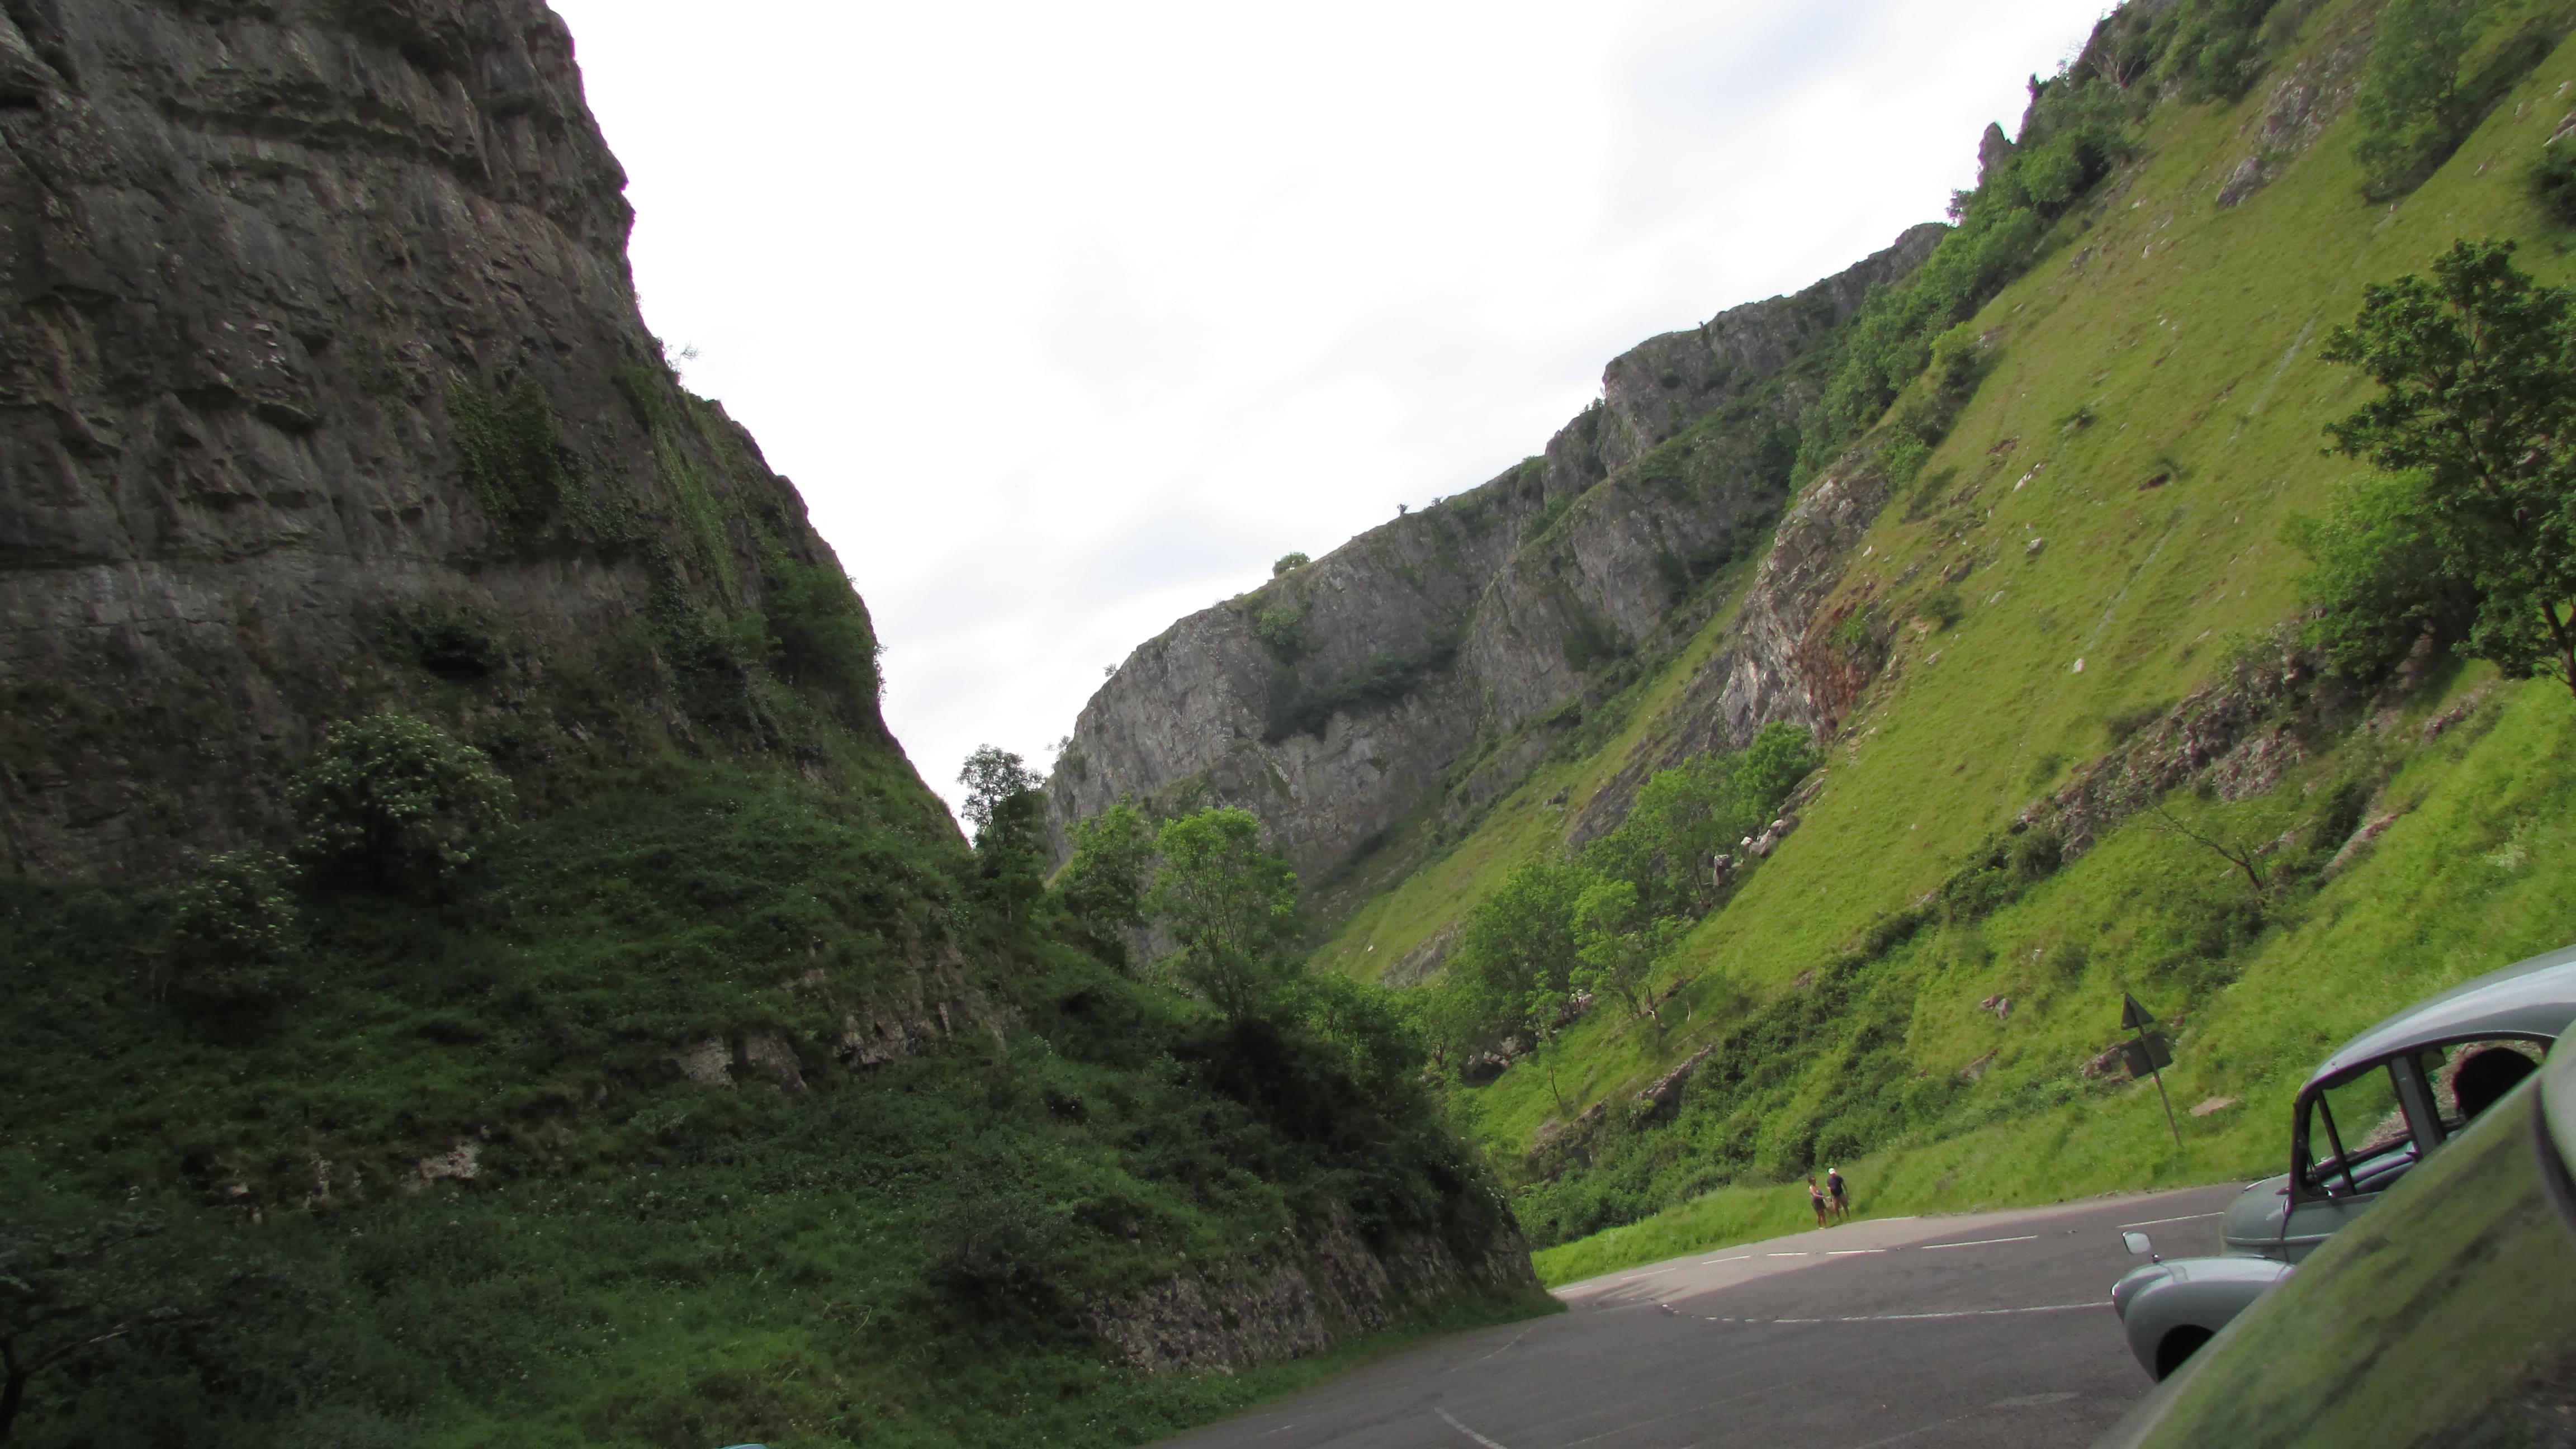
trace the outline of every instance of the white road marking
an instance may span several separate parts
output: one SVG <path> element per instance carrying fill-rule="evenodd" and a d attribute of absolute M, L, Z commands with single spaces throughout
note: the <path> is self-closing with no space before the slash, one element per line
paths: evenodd
<path fill-rule="evenodd" d="M 2198 1220 L 2224 1216 L 2223 1212 L 2209 1212 L 2204 1213 L 2121 1224 L 2117 1226 L 2121 1229 L 2125 1229 Z"/>
<path fill-rule="evenodd" d="M 1473 1430 L 1461 1422 L 1444 1408 L 1435 1408 L 1435 1413 L 1451 1427 L 1484 1449 L 1507 1449 L 1504 1445 Z"/>
<path fill-rule="evenodd" d="M 1929 1313 L 1856 1316 L 1835 1320 L 1842 1322 L 1915 1321 L 2060 1312 L 2111 1306 L 2108 1299 L 2083 1303 L 1982 1310 L 1969 1310 Z"/>
<path fill-rule="evenodd" d="M 2037 1240 L 2038 1234 L 1962 1242 L 1921 1245 L 1923 1250 L 1931 1250 L 1992 1245 Z"/>
<path fill-rule="evenodd" d="M 1887 1252 L 1886 1248 L 1875 1248 L 1871 1249 L 1851 1250 L 1829 1250 L 1826 1256 L 1846 1256 L 1876 1254 Z"/>
<path fill-rule="evenodd" d="M 1764 1255 L 1773 1258 L 1786 1258 L 1812 1256 L 1807 1252 L 1773 1252 Z"/>
<path fill-rule="evenodd" d="M 1674 1271 L 1678 1265 L 1667 1267 L 1659 1268 L 1628 1275 L 1622 1282 L 1630 1282 Z"/>
<path fill-rule="evenodd" d="M 1751 1260 L 1756 1255 L 1750 1254 L 1731 1256 L 1700 1260 L 1702 1265 Z"/>
<path fill-rule="evenodd" d="M 1483 1357 L 1488 1360 L 1516 1346 L 1534 1330 L 1536 1325 L 1532 1326 L 1523 1330 L 1507 1343 Z"/>
<path fill-rule="evenodd" d="M 1758 1324 L 1802 1324 L 1934 1321 L 1993 1316 L 2010 1316 L 2083 1310 L 2110 1306 L 2108 1299 L 2093 1302 L 1981 1310 L 1963 1310 L 1921 1313 L 1843 1316 L 1836 1318 L 1810 1318 L 1742 1319 L 1687 1315 L 1711 1322 Z"/>

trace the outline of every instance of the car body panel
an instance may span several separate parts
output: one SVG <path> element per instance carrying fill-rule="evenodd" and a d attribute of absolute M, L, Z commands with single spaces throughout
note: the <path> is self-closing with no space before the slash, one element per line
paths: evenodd
<path fill-rule="evenodd" d="M 2182 1332 L 2193 1346 L 2224 1325 L 2292 1271 L 2291 1265 L 2269 1258 L 2239 1256 L 2180 1259 L 2137 1268 L 2114 1285 L 2111 1296 L 2134 1354 L 2150 1374 L 2159 1376 L 2172 1364 L 2173 1335 Z"/>
<path fill-rule="evenodd" d="M 2230 1204 L 2222 1216 L 2222 1253 L 2229 1256 L 2276 1257 L 2283 1236 L 2284 1218 L 2289 1208 L 2289 1176 L 2283 1173 L 2248 1185 Z"/>

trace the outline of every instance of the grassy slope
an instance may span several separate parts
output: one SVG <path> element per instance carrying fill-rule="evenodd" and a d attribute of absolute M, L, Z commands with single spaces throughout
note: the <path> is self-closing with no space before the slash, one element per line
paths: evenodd
<path fill-rule="evenodd" d="M 2393 211 L 2360 203 L 2347 117 L 2241 208 L 2216 209 L 2217 184 L 2246 153 L 2270 80 L 2237 107 L 2161 108 L 2141 162 L 2111 179 L 2064 243 L 1982 313 L 1998 364 L 1911 496 L 1887 509 L 1847 587 L 1906 605 L 1967 554 L 1966 617 L 1937 636 L 1906 631 L 1884 678 L 1847 725 L 1807 821 L 1727 908 L 1701 925 L 1676 963 L 1684 984 L 1662 1037 L 1598 1014 L 1576 1033 L 1564 1079 L 1586 1101 L 1619 1098 L 1944 879 L 1978 841 L 2109 744 L 2109 720 L 2174 701 L 2211 678 L 2235 632 L 2270 627 L 2289 615 L 2296 560 L 2279 531 L 2353 465 L 2319 455 L 2320 425 L 2365 395 L 2362 380 L 2313 356 L 2326 329 L 2353 316 L 2365 282 L 2419 269 L 2458 236 L 2522 237 L 2525 264 L 2552 281 L 2574 276 L 2563 239 L 2524 198 L 2521 174 L 2565 108 L 2553 96 L 2576 72 L 2576 49 L 2545 60 L 2436 177 Z M 1880 1210 L 1962 1207 L 2275 1170 L 2288 1095 L 2326 1044 L 2440 985 L 2576 937 L 2576 908 L 2550 845 L 2575 777 L 2570 701 L 2550 685 L 2496 690 L 2483 733 L 2411 752 L 2377 810 L 2416 804 L 2357 868 L 2215 969 L 2178 972 L 2159 906 L 2177 891 L 2219 890 L 2215 857 L 2139 823 L 1983 925 L 1927 934 L 1883 962 L 1913 993 L 1901 1050 L 1917 1081 L 1939 1084 L 1994 1051 L 1980 1078 L 1847 1169 Z M 1456 918 L 1504 867 L 1552 843 L 1547 796 L 1604 779 L 1620 758 L 1617 742 L 1597 757 L 1544 770 L 1460 848 L 1354 918 L 1324 954 L 1336 964 L 1426 938 Z M 1800 1194 L 1746 1186 L 1541 1256 L 1554 1280 L 1797 1221 Z M 2183 1022 L 2174 1088 L 2183 1106 L 2224 1095 L 2244 1104 L 2187 1123 L 2188 1149 L 2176 1157 L 2150 1094 L 2082 1082 L 2075 1069 L 2113 1038 L 2123 988 Z M 1557 1108 L 1536 1072 L 1461 1096 L 1496 1148 L 1515 1156 Z M 2340 766 L 2328 759 L 2234 812 L 2294 815 L 2302 789 Z M 1806 1062 L 1796 1108 L 1821 1103 L 1847 1052 L 1826 1042 Z M 2312 53 L 2364 8 L 2340 4 L 2311 17 L 2301 42 Z M 2043 968 L 2061 942 L 2083 946 L 2081 969 Z M 1976 1008 L 1998 992 L 2017 1003 L 2008 1024 Z M 2436 684 L 2456 694 L 2487 682 L 2473 669 Z"/>
<path fill-rule="evenodd" d="M 143 1210 L 220 1261 L 239 1256 L 299 1308 L 245 1320 L 241 1343 L 215 1346 L 219 1396 L 164 1357 L 105 1358 L 39 1377 L 21 1434 L 30 1444 L 703 1444 L 756 1438 L 903 1444 L 1127 1444 L 1186 1428 L 1425 1332 L 1540 1310 L 1527 1294 L 1403 1305 L 1396 1327 L 1317 1362 L 1150 1378 L 1122 1366 L 1080 1326 L 1084 1309 L 1192 1270 L 1222 1282 L 1265 1271 L 1258 1257 L 1338 1202 L 1366 1232 L 1408 1221 L 1466 1243 L 1484 1230 L 1442 1213 L 1490 1211 L 1421 1105 L 1388 1116 L 1311 1046 L 1266 1047 L 1082 955 L 982 918 L 957 881 L 973 868 L 953 831 L 769 767 L 667 761 L 597 787 L 494 850 L 488 879 L 439 906 L 315 886 L 302 895 L 314 937 L 292 999 L 268 1018 L 214 1024 L 155 999 L 156 893 L 0 880 L 0 982 L 13 1004 L 0 1035 L 0 1246 L 32 1203 Z M 943 938 L 963 949 L 933 993 L 965 991 L 986 1017 L 922 1057 L 855 1074 L 825 1050 L 852 1002 L 892 1003 Z M 747 1076 L 729 1091 L 684 1082 L 664 1058 L 679 1043 L 780 1031 L 802 1056 L 802 1093 Z M 927 801 L 897 753 L 852 741 L 845 767 L 871 761 L 898 808 Z M 478 1151 L 471 1180 L 425 1180 L 416 1167 L 461 1140 Z"/>

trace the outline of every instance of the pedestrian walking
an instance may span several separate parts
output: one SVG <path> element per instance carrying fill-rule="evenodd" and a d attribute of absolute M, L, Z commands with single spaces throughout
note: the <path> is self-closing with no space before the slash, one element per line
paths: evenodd
<path fill-rule="evenodd" d="M 1828 1168 L 1826 1187 L 1830 1198 L 1834 1216 L 1838 1219 L 1848 1216 L 1849 1206 L 1845 1181 L 1836 1168 Z"/>
<path fill-rule="evenodd" d="M 1818 1186 L 1814 1177 L 1811 1175 L 1805 1180 L 1811 1196 L 1811 1206 L 1815 1214 L 1817 1227 L 1822 1228 L 1828 1225 L 1828 1204 L 1825 1194 Z"/>

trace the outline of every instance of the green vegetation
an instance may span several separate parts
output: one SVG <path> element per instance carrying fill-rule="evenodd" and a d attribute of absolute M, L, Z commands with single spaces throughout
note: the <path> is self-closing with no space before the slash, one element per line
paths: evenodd
<path fill-rule="evenodd" d="M 1290 552 L 1274 562 L 1272 573 L 1273 578 L 1284 575 L 1311 562 L 1310 556 L 1302 552 Z"/>
<path fill-rule="evenodd" d="M 1758 832 L 1819 757 L 1801 731 L 1779 724 L 1765 727 L 1743 751 L 1694 759 L 1651 775 L 1621 826 L 1579 852 L 1542 854 L 1514 868 L 1467 914 L 1446 973 L 1421 1006 L 1439 1060 L 1461 1076 L 1475 1076 L 1500 1055 L 1550 1039 L 1598 996 L 1616 997 L 1637 1017 L 1652 1018 L 1653 979 L 1690 923 L 1716 907 L 1753 864 L 1750 855 L 1736 862 L 1726 886 L 1719 886 L 1712 861 Z"/>
<path fill-rule="evenodd" d="M 1334 714 L 1391 702 L 1406 695 L 1426 677 L 1448 667 L 1455 657 L 1457 640 L 1442 638 L 1417 651 L 1374 650 L 1353 666 L 1337 671 L 1322 671 L 1318 666 L 1288 667 L 1273 676 L 1263 739 L 1272 744 L 1301 733 L 1323 736 Z M 1265 610 L 1261 618 L 1266 625 L 1273 610 Z M 1301 630 L 1302 612 L 1295 615 Z"/>
<path fill-rule="evenodd" d="M 773 640 L 774 667 L 780 679 L 793 688 L 810 691 L 827 701 L 840 723 L 854 726 L 873 714 L 881 694 L 880 645 L 856 591 L 836 566 L 800 564 L 780 553 L 771 555 L 763 571 L 762 619 Z"/>
<path fill-rule="evenodd" d="M 511 656 L 501 625 L 487 611 L 475 606 L 426 603 L 386 614 L 377 624 L 376 641 L 379 651 L 395 662 L 416 666 L 453 683 L 468 684 L 484 681 L 507 670 Z"/>
<path fill-rule="evenodd" d="M 2403 633 L 2464 633 L 2461 649 L 2521 677 L 2549 673 L 2576 691 L 2576 291 L 2538 285 L 2511 264 L 2511 243 L 2460 243 L 2434 263 L 2431 283 L 2415 275 L 2367 288 L 2359 320 L 2329 337 L 2323 358 L 2358 365 L 2387 391 L 2329 428 L 2340 450 L 2402 477 L 2355 491 L 2332 522 L 2301 534 L 2321 566 L 2309 589 L 2326 610 L 2313 632 L 2340 667 L 2383 673 L 2398 660 Z"/>
<path fill-rule="evenodd" d="M 1915 480 L 1851 547 L 1809 638 L 1854 691 L 1789 835 L 1710 903 L 1660 904 L 1649 918 L 1696 920 L 1651 970 L 1652 1016 L 1596 1009 L 1559 1024 L 1530 1008 L 1576 991 L 1574 917 L 1601 824 L 1637 820 L 1670 738 L 1705 726 L 1677 712 L 1728 636 L 1732 605 L 1615 699 L 1614 725 L 1542 763 L 1461 838 L 1399 837 L 1420 866 L 1355 906 L 1316 959 L 1363 978 L 1401 961 L 1440 963 L 1409 999 L 1434 1040 L 1452 1110 L 1492 1153 L 1552 1282 L 1802 1225 L 1806 1169 L 1841 1166 L 1871 1212 L 1959 1210 L 2278 1171 L 2289 1095 L 2334 1042 L 2440 987 L 2576 938 L 2555 814 L 2576 794 L 2576 719 L 2545 642 L 2570 613 L 2557 581 L 2559 301 L 2571 264 L 2530 183 L 2576 61 L 2547 5 L 2481 10 L 2460 72 L 2471 128 L 2394 211 L 2364 202 L 2354 111 L 2265 159 L 2265 187 L 2218 207 L 2278 89 L 2257 79 L 2349 54 L 2376 7 L 2324 4 L 2191 5 L 2113 19 L 2037 103 L 2034 134 L 1973 198 L 1930 266 L 1871 300 L 1813 413 L 1802 473 L 1852 454 Z M 2012 266 L 1967 265 L 2051 135 L 2090 134 L 2108 167 L 2051 216 L 2033 204 Z M 2105 1062 L 2129 991 L 2173 1028 L 2184 1146 L 2174 1149 L 2153 1098 Z M 2469 237 L 2521 239 L 2511 268 Z M 2507 621 L 2461 652 L 2484 609 Z"/>
<path fill-rule="evenodd" d="M 517 810 L 514 790 L 483 754 L 416 716 L 391 711 L 328 728 L 317 753 L 295 780 L 290 798 L 302 828 L 297 851 L 319 868 L 360 874 L 380 888 L 424 889 L 471 865 L 483 841 L 506 825 Z"/>
<path fill-rule="evenodd" d="M 295 878 L 291 864 L 255 850 L 216 855 L 201 862 L 170 902 L 165 974 L 152 984 L 167 996 L 211 1017 L 269 1006 L 291 989 L 290 973 L 302 946 L 302 922 L 286 886 Z"/>
<path fill-rule="evenodd" d="M 2354 103 L 2359 123 L 2357 155 L 2363 171 L 2365 194 L 2380 201 L 2404 192 L 2450 154 L 2465 132 L 2469 109 L 2459 73 L 2475 35 L 2474 23 L 2483 0 L 2390 0 L 2379 16 L 2376 38 Z"/>
<path fill-rule="evenodd" d="M 1065 941 L 1066 891 L 1026 898 L 987 889 L 989 858 L 1034 817 L 1026 773 L 997 751 L 979 776 L 977 851 L 904 805 L 911 773 L 891 750 L 853 750 L 837 791 L 761 763 L 643 760 L 505 835 L 458 835 L 404 804 L 471 762 L 421 720 L 339 729 L 308 773 L 335 778 L 363 747 L 389 749 L 403 794 L 356 797 L 403 870 L 296 873 L 253 856 L 217 859 L 178 891 L 0 880 L 0 984 L 15 1004 L 0 1043 L 0 1085 L 14 1106 L 0 1167 L 0 1336 L 29 1373 L 12 1443 L 685 1444 L 765 1437 L 908 1444 L 1137 1442 L 1227 1411 L 1330 1366 L 1148 1376 L 1124 1365 L 1090 1327 L 1150 1285 L 1195 1275 L 1220 1286 L 1290 1270 L 1297 1245 L 1340 1222 L 1366 1242 L 1480 1253 L 1499 1221 L 1480 1167 L 1424 1100 L 1414 1038 L 1373 992 L 1325 984 L 1205 1008 Z M 1197 835 L 1235 844 L 1226 820 L 1166 826 L 1174 935 L 1216 954 L 1233 867 L 1275 891 L 1256 850 L 1192 853 Z M 189 973 L 284 965 L 294 980 L 253 1018 L 175 987 Z M 1398 1303 L 1408 1323 L 1460 1325 L 1541 1308 L 1529 1295 Z M 310 790 L 319 821 L 342 819 L 343 789 Z M 408 890 L 414 873 L 444 872 L 434 896 Z"/>
<path fill-rule="evenodd" d="M 1144 905 L 1147 913 L 1179 946 L 1166 966 L 1175 982 L 1235 1022 L 1252 1019 L 1281 996 L 1298 972 L 1284 948 L 1296 908 L 1296 878 L 1283 861 L 1259 846 L 1259 821 L 1246 810 L 1209 809 L 1167 822 L 1155 838 L 1162 863 Z"/>
<path fill-rule="evenodd" d="M 474 489 L 500 536 L 523 545 L 540 533 L 581 491 L 571 452 L 562 444 L 550 402 L 534 380 L 522 380 L 504 396 L 470 383 L 457 383 L 447 394 L 451 426 L 467 483 Z"/>

